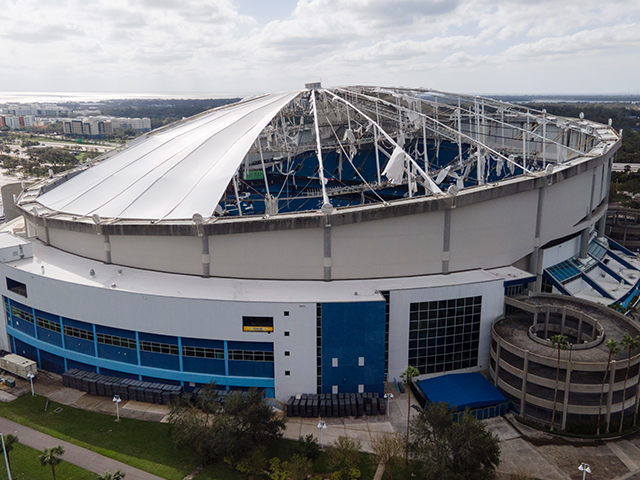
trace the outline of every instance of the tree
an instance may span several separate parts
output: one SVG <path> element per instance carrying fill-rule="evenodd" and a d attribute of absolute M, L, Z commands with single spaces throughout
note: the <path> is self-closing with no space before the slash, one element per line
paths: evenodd
<path fill-rule="evenodd" d="M 10 463 L 10 459 L 9 454 L 12 450 L 13 449 L 13 445 L 19 441 L 18 436 L 11 434 L 9 434 L 4 437 L 4 448 L 3 452 L 6 457 L 8 465 L 9 465 L 9 471 L 11 468 Z"/>
<path fill-rule="evenodd" d="M 597 435 L 600 435 L 600 428 L 601 414 L 603 399 L 604 388 L 609 370 L 612 357 L 612 355 L 616 355 L 620 353 L 620 348 L 618 343 L 615 340 L 611 339 L 606 342 L 606 346 L 609 351 L 607 366 L 601 387 L 601 391 L 599 407 L 598 415 L 597 428 Z"/>
<path fill-rule="evenodd" d="M 550 339 L 552 348 L 557 348 L 557 367 L 555 385 L 554 397 L 554 401 L 551 422 L 551 431 L 553 431 L 554 427 L 556 409 L 557 405 L 557 395 L 559 382 L 560 360 L 561 359 L 560 352 L 562 350 L 566 350 L 568 346 L 568 341 L 566 335 L 555 335 Z M 565 394 L 569 394 L 566 391 Z"/>
<path fill-rule="evenodd" d="M 216 384 L 204 389 L 204 394 L 196 402 L 206 414 L 202 414 L 198 408 L 185 401 L 177 402 L 172 406 L 169 418 L 173 438 L 176 445 L 190 446 L 205 463 L 218 459 L 227 459 L 231 464 L 236 463 L 244 456 L 258 445 L 263 445 L 274 439 L 281 437 L 285 424 L 284 420 L 278 418 L 275 413 L 263 400 L 261 391 L 253 389 L 248 392 L 235 392 L 231 395 L 227 395 L 223 411 L 214 393 Z"/>
<path fill-rule="evenodd" d="M 409 432 L 410 428 L 411 406 L 411 388 L 414 378 L 420 375 L 419 370 L 412 366 L 408 366 L 405 370 L 401 375 L 401 379 L 406 388 L 407 392 L 408 411 L 407 416 L 407 426 L 405 448 L 405 461 L 408 462 L 409 446 Z"/>
<path fill-rule="evenodd" d="M 396 467 L 402 457 L 405 447 L 403 438 L 396 433 L 391 434 L 384 434 L 378 435 L 372 439 L 372 448 L 376 457 L 377 462 L 385 467 L 385 476 L 390 477 L 390 470 Z"/>
<path fill-rule="evenodd" d="M 290 480 L 306 480 L 312 472 L 312 463 L 310 459 L 306 457 L 296 454 L 294 454 L 289 461 L 288 470 L 289 470 Z"/>
<path fill-rule="evenodd" d="M 49 448 L 45 448 L 42 454 L 38 458 L 41 466 L 45 466 L 50 465 L 52 470 L 53 480 L 57 479 L 55 478 L 55 466 L 62 462 L 60 455 L 64 455 L 64 448 L 60 445 L 55 447 Z"/>
<path fill-rule="evenodd" d="M 96 480 L 121 480 L 125 478 L 126 474 L 119 469 L 112 473 L 108 471 L 103 475 L 98 476 Z"/>
<path fill-rule="evenodd" d="M 330 467 L 338 469 L 338 473 L 342 480 L 347 480 L 351 478 L 351 471 L 355 469 L 359 459 L 359 455 L 361 448 L 361 443 L 357 440 L 353 440 L 345 436 L 340 436 L 330 447 L 328 454 Z"/>
<path fill-rule="evenodd" d="M 485 480 L 493 478 L 500 459 L 499 439 L 486 430 L 485 426 L 466 410 L 457 422 L 453 422 L 453 413 L 446 402 L 429 405 L 412 420 L 411 431 L 414 438 L 412 449 L 416 457 L 421 463 L 424 480 Z"/>
<path fill-rule="evenodd" d="M 631 352 L 640 346 L 640 337 L 631 337 L 626 331 L 623 335 L 621 342 L 621 347 L 628 349 L 628 358 L 623 390 L 622 405 L 621 417 L 620 422 L 619 432 L 622 432 L 624 424 L 625 405 L 626 395 L 626 387 L 628 379 L 630 369 L 631 361 Z M 634 391 L 638 390 L 636 388 Z"/>

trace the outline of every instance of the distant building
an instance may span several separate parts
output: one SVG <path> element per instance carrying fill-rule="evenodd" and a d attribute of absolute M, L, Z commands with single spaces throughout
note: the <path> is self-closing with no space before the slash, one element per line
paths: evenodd
<path fill-rule="evenodd" d="M 19 116 L 13 115 L 4 115 L 0 117 L 0 128 L 6 125 L 11 129 L 18 130 L 22 128 L 27 127 L 33 126 L 34 122 L 34 117 L 30 115 Z"/>
<path fill-rule="evenodd" d="M 82 136 L 92 138 L 101 138 L 112 134 L 118 130 L 133 129 L 136 133 L 147 132 L 151 130 L 150 118 L 118 118 L 103 116 L 95 116 L 93 117 L 85 117 L 73 119 L 63 119 L 63 130 L 66 135 Z"/>

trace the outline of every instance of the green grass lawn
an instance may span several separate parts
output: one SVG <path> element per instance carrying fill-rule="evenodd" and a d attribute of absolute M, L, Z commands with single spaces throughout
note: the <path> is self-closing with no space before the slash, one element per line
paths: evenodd
<path fill-rule="evenodd" d="M 44 409 L 46 401 L 45 397 L 27 395 L 6 404 L 0 404 L 0 415 L 11 420 L 50 435 L 70 442 L 169 480 L 181 480 L 199 464 L 198 459 L 191 450 L 177 449 L 170 438 L 169 425 L 159 423 L 121 418 L 120 422 L 115 422 L 113 417 L 50 402 L 46 413 Z M 58 407 L 63 408 L 60 413 L 52 413 Z"/>
<path fill-rule="evenodd" d="M 11 463 L 11 471 L 13 480 L 48 480 L 52 479 L 52 474 L 50 466 L 42 467 L 37 459 L 41 452 L 19 444 L 14 444 L 14 447 L 9 456 Z M 57 479 L 70 480 L 95 480 L 97 475 L 64 461 L 55 467 L 56 475 Z M 6 466 L 4 461 L 4 457 L 0 454 L 0 480 L 7 480 Z"/>

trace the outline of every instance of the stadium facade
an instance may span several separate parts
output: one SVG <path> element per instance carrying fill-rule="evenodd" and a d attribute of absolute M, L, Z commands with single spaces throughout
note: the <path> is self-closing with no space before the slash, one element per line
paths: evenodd
<path fill-rule="evenodd" d="M 612 158 L 621 141 L 613 128 L 583 119 L 569 119 L 484 98 L 419 89 L 364 87 L 325 88 L 312 84 L 302 91 L 262 95 L 222 107 L 143 135 L 126 146 L 78 168 L 26 187 L 16 201 L 22 217 L 6 225 L 0 239 L 2 293 L 7 318 L 0 334 L 1 347 L 38 361 L 40 367 L 57 373 L 76 367 L 113 375 L 193 386 L 211 381 L 230 389 L 259 387 L 280 400 L 297 393 L 383 392 L 383 381 L 396 379 L 409 364 L 425 375 L 489 369 L 492 323 L 504 313 L 505 295 L 545 289 L 610 303 L 630 301 L 638 294 L 636 256 L 603 238 Z"/>

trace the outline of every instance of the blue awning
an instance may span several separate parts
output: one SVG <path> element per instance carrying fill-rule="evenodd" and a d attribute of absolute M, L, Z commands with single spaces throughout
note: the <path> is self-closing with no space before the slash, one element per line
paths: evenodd
<path fill-rule="evenodd" d="M 416 382 L 418 387 L 424 394 L 430 403 L 446 402 L 451 406 L 455 406 L 457 410 L 473 409 L 509 403 L 507 399 L 479 372 L 468 373 L 449 374 Z"/>

